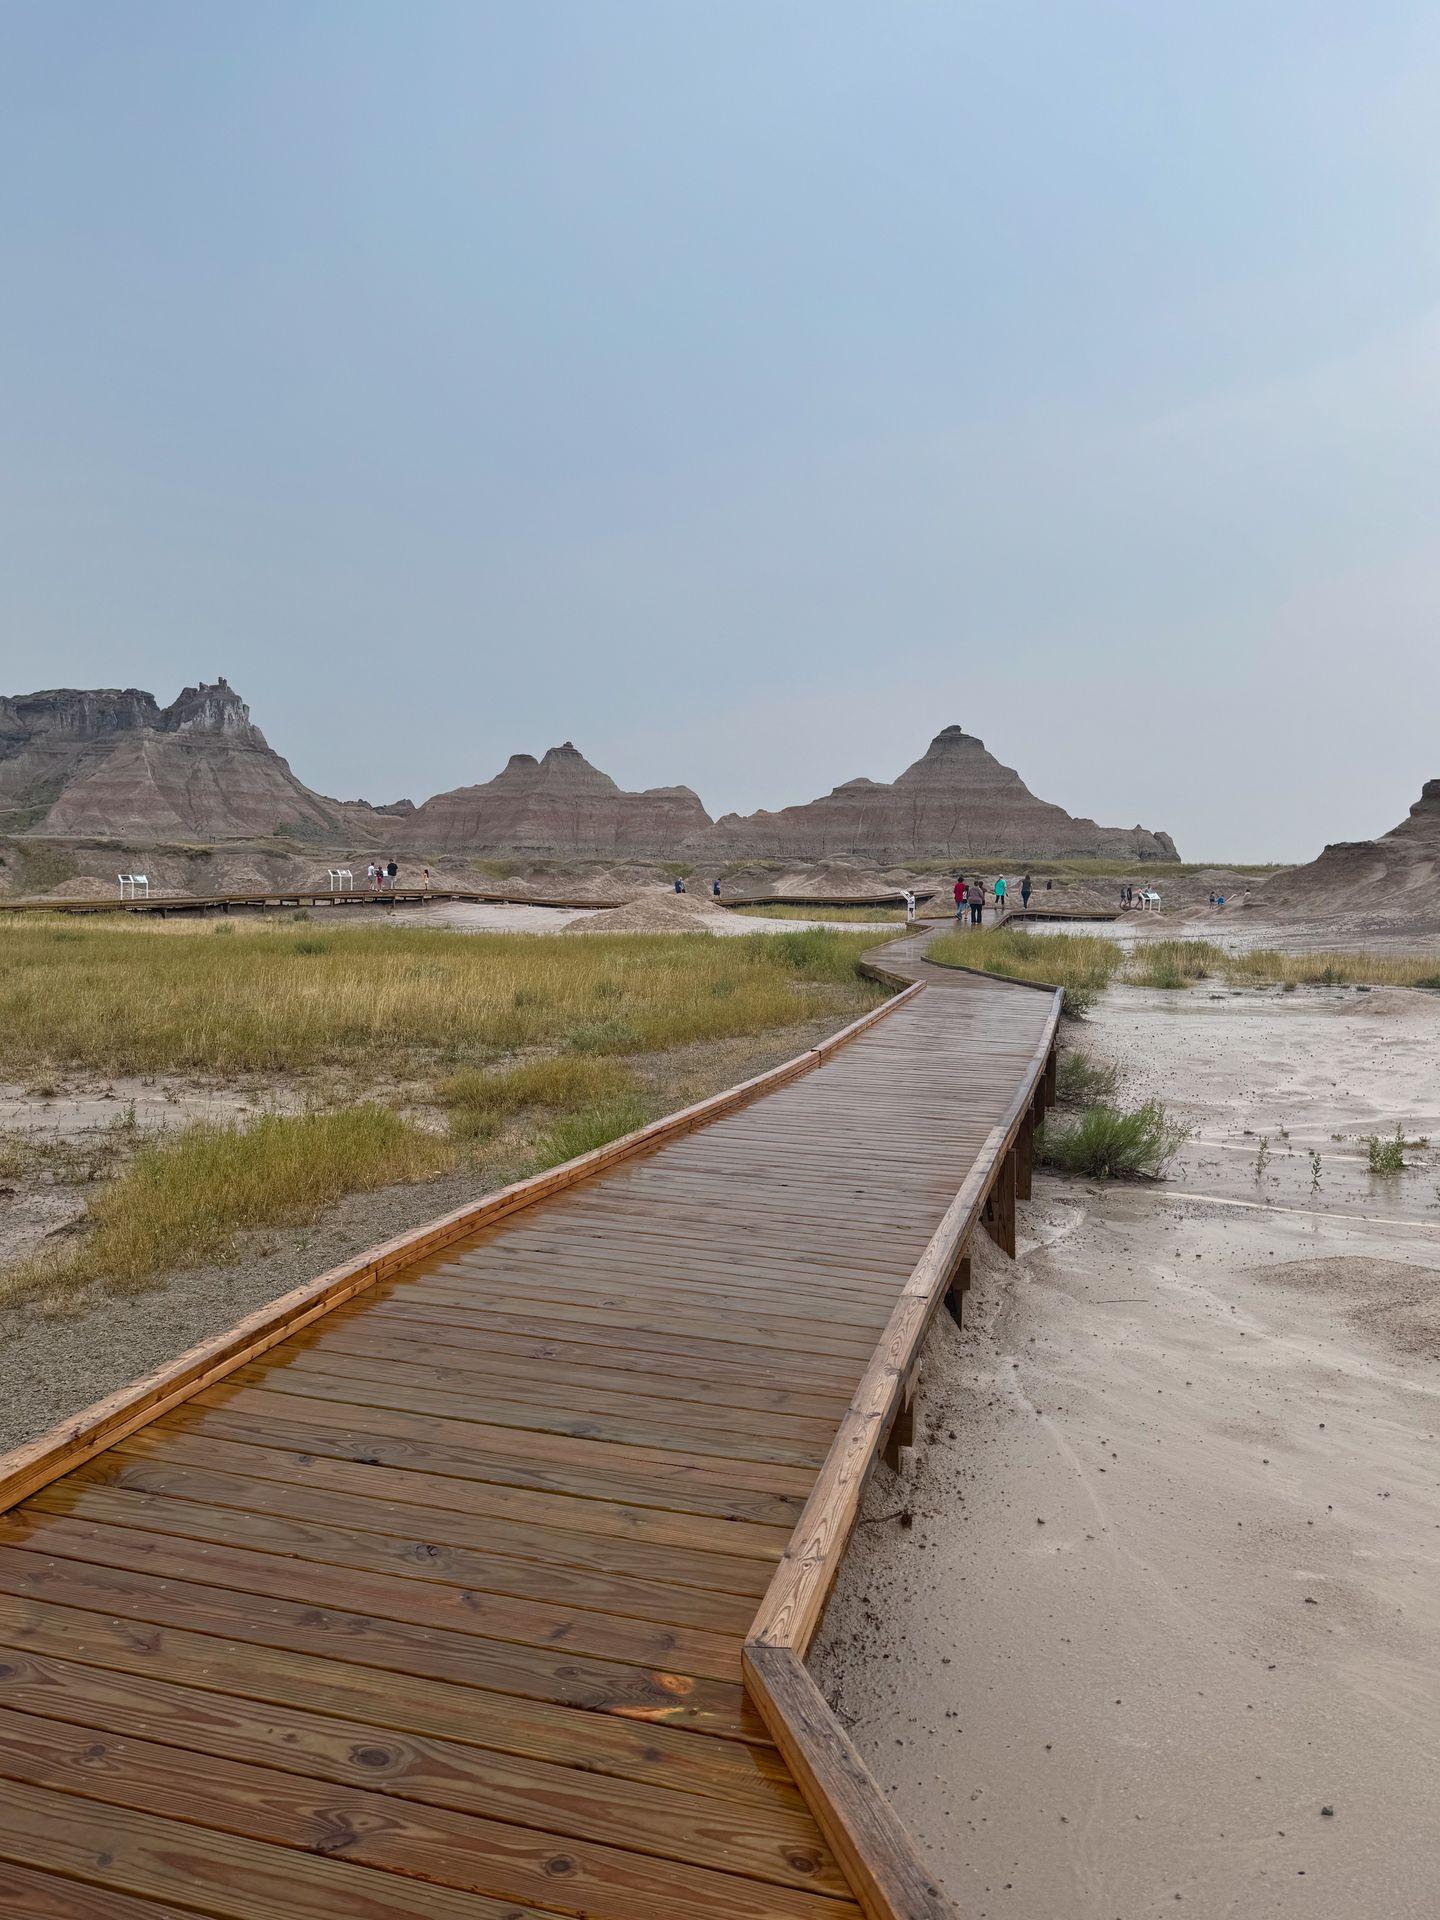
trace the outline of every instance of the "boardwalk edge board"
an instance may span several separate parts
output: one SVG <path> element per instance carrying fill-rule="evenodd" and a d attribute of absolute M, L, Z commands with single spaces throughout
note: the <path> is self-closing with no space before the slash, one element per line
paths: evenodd
<path fill-rule="evenodd" d="M 1053 1001 L 1043 1033 L 1014 1095 L 911 1274 L 842 1423 L 741 1652 L 746 1687 L 784 1755 L 825 1837 L 842 1862 L 868 1920 L 956 1920 L 956 1911 L 924 1872 L 918 1850 L 803 1664 L 859 1512 L 865 1487 L 894 1424 L 908 1409 L 921 1347 L 991 1196 L 1008 1171 L 1013 1215 L 1015 1161 L 1038 1108 L 1054 1103 L 1054 1050 L 1064 991 L 1032 982 L 1004 981 L 1049 993 Z M 1002 976 L 979 974 L 993 984 Z"/>
<path fill-rule="evenodd" d="M 824 1041 L 787 1062 L 545 1172 L 511 1184 L 365 1252 L 251 1314 L 228 1331 L 194 1347 L 168 1365 L 98 1401 L 35 1439 L 0 1456 L 0 1514 L 42 1487 L 207 1388 L 293 1334 L 423 1256 L 677 1136 L 700 1127 L 819 1067 L 840 1047 L 922 991 L 922 987 L 867 962 L 865 972 L 880 983 L 903 989 Z"/>

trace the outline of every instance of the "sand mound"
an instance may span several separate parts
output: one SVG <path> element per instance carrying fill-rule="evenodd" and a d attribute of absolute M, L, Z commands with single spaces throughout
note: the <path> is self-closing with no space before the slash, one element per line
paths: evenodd
<path fill-rule="evenodd" d="M 80 875 L 70 878 L 46 890 L 44 897 L 60 899 L 71 898 L 106 898 L 118 895 L 118 883 L 114 880 L 107 882 L 97 877 Z"/>
<path fill-rule="evenodd" d="M 701 896 L 651 889 L 623 906 L 589 915 L 566 926 L 562 934 L 623 933 L 688 933 L 713 931 L 717 923 L 724 926 L 726 914 Z"/>

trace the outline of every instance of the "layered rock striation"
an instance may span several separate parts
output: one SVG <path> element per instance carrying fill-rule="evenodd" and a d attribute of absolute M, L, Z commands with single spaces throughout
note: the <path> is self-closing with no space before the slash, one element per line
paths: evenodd
<path fill-rule="evenodd" d="M 140 689 L 54 690 L 0 700 L 0 825 L 53 838 L 104 835 L 135 842 L 168 838 L 205 840 L 283 835 L 319 841 L 345 835 L 348 811 L 304 786 L 251 722 L 247 706 L 224 679 L 186 689 L 166 708 Z"/>
<path fill-rule="evenodd" d="M 1344 921 L 1351 926 L 1420 934 L 1440 931 L 1440 779 L 1427 780 L 1404 822 L 1374 840 L 1330 843 L 1313 862 L 1276 876 L 1266 887 L 1262 904 L 1267 918 Z"/>
<path fill-rule="evenodd" d="M 952 725 L 936 736 L 923 756 L 888 785 L 864 778 L 847 781 L 823 798 L 779 811 L 721 817 L 705 839 L 708 847 L 732 857 L 819 859 L 863 857 L 880 862 L 939 860 L 947 865 L 1001 855 L 1029 858 L 1072 856 L 1175 860 L 1178 856 L 1170 835 L 1142 828 L 1106 828 L 1037 798 L 1014 770 L 1002 765 L 977 738 Z"/>
<path fill-rule="evenodd" d="M 959 727 L 947 727 L 893 783 L 854 779 L 809 804 L 712 821 L 698 796 L 685 785 L 626 792 L 567 741 L 538 758 L 519 752 L 494 779 L 438 794 L 419 807 L 404 799 L 381 807 L 329 799 L 304 785 L 251 721 L 248 707 L 224 679 L 187 688 L 167 707 L 139 689 L 57 690 L 0 699 L 0 832 L 55 839 L 105 838 L 130 844 L 288 839 L 339 849 L 370 844 L 438 856 L 499 853 L 549 858 L 670 859 L 731 864 L 738 861 L 855 862 L 882 865 L 1055 857 L 1177 858 L 1170 836 L 1143 828 L 1104 828 L 1037 798 L 1020 778 Z"/>
<path fill-rule="evenodd" d="M 416 809 L 405 826 L 408 844 L 439 853 L 463 850 L 553 854 L 666 856 L 711 826 L 710 819 L 696 793 L 682 785 L 627 793 L 610 777 L 591 765 L 570 741 L 548 750 L 541 759 L 517 752 L 491 781 L 439 794 Z"/>

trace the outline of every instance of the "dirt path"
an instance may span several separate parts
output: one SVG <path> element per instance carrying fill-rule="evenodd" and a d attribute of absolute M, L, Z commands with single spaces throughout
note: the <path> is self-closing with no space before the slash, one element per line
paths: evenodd
<path fill-rule="evenodd" d="M 1424 994 L 1229 994 L 1213 1000 L 1203 987 L 1179 996 L 1116 990 L 1091 1024 L 1090 1045 L 1131 1063 L 1130 1096 L 1158 1090 L 1201 1128 L 1162 1192 L 1039 1178 L 1014 1267 L 986 1247 L 963 1334 L 942 1323 L 932 1342 L 921 1422 L 928 1435 L 904 1484 L 881 1472 L 815 1660 L 855 1738 L 966 1915 L 1121 1920 L 1166 1913 L 1346 1920 L 1433 1915 L 1440 1878 L 1440 1179 L 1433 1151 L 1397 1179 L 1370 1176 L 1359 1134 L 1394 1124 L 1440 1137 L 1440 1005 Z M 1257 1174 L 1258 1139 L 1268 1132 L 1271 1156 Z M 1321 1152 L 1321 1185 L 1313 1192 L 1310 1151 Z"/>

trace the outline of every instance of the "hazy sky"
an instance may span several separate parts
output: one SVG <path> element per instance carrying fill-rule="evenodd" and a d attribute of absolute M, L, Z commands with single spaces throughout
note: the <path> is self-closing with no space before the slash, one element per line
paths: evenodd
<path fill-rule="evenodd" d="M 304 780 L 341 797 L 424 797 L 568 737 L 627 787 L 688 781 L 714 812 L 804 800 L 857 773 L 890 778 L 950 721 L 978 733 L 1042 795 L 1110 823 L 1168 827 L 1188 857 L 1296 857 L 1392 826 L 1440 764 L 1440 233 L 1440 6 L 1328 0 L 995 0 L 494 0 L 0 0 L 0 688 L 137 684 L 169 700 L 185 682 L 226 673 Z"/>

